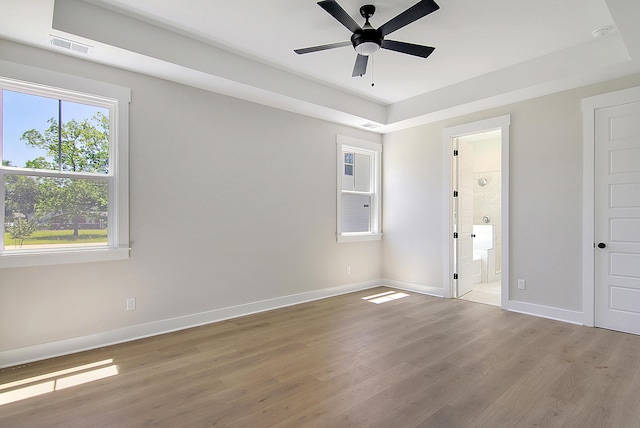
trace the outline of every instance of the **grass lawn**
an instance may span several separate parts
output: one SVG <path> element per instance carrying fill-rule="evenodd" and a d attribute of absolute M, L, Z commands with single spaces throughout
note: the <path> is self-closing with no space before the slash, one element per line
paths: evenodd
<path fill-rule="evenodd" d="M 88 229 L 84 230 L 79 230 L 79 235 L 77 240 L 74 239 L 73 230 L 39 230 L 35 232 L 29 237 L 24 239 L 23 246 L 49 244 L 65 244 L 103 243 L 107 243 L 107 229 Z M 5 245 L 14 245 L 15 241 L 11 236 L 9 232 L 5 232 L 4 239 Z"/>

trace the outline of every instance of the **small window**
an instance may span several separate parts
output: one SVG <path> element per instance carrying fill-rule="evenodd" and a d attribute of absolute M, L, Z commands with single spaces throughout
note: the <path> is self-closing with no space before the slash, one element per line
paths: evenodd
<path fill-rule="evenodd" d="M 43 84 L 29 83 L 0 77 L 0 114 L 2 129 L 0 140 L 0 152 L 3 161 L 0 170 L 3 232 L 0 242 L 0 267 L 7 267 L 118 259 L 128 257 L 128 174 L 122 161 L 126 157 L 127 149 L 126 118 L 123 114 L 128 114 L 128 91 L 121 87 L 116 92 L 125 99 L 82 93 Z M 102 93 L 109 85 L 98 84 Z"/>
<path fill-rule="evenodd" d="M 344 174 L 347 176 L 353 176 L 354 172 L 354 153 L 344 153 Z"/>
<path fill-rule="evenodd" d="M 379 144 L 338 136 L 338 193 L 337 238 L 338 242 L 358 241 L 380 239 L 381 235 L 380 224 L 381 201 L 380 188 L 380 170 L 382 146 Z"/>

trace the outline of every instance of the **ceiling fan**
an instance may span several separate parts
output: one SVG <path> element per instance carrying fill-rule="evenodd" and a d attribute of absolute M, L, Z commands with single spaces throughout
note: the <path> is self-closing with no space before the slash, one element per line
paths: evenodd
<path fill-rule="evenodd" d="M 352 45 L 358 55 L 355 62 L 352 77 L 363 76 L 366 72 L 369 56 L 376 52 L 381 48 L 424 58 L 429 56 L 436 48 L 403 42 L 384 39 L 387 35 L 439 9 L 438 5 L 432 0 L 422 0 L 376 29 L 371 26 L 369 19 L 375 14 L 375 6 L 370 4 L 364 5 L 360 8 L 360 14 L 365 20 L 365 24 L 361 28 L 344 9 L 334 0 L 324 0 L 316 3 L 320 6 L 353 33 L 350 41 L 334 43 L 294 50 L 298 55 Z"/>

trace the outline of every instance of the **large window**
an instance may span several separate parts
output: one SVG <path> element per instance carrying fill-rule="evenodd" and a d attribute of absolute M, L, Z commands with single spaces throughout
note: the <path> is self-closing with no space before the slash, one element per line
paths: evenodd
<path fill-rule="evenodd" d="M 381 203 L 380 186 L 380 170 L 382 146 L 379 144 L 338 136 L 337 143 L 338 194 L 337 203 L 337 238 L 338 242 L 369 240 L 380 239 L 381 235 L 380 224 Z"/>
<path fill-rule="evenodd" d="M 119 259 L 128 257 L 127 132 L 128 90 L 74 78 L 40 71 L 42 80 L 68 84 L 66 88 L 0 77 L 1 102 L 0 109 L 2 132 L 0 143 L 2 162 L 0 173 L 3 233 L 0 242 L 0 267 L 6 267 Z M 74 86 L 96 89 L 97 95 L 74 90 Z"/>

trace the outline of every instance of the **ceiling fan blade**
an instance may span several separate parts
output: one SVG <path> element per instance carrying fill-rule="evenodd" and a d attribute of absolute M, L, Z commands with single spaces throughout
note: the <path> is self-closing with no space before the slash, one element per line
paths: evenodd
<path fill-rule="evenodd" d="M 379 27 L 379 31 L 381 32 L 383 37 L 417 20 L 439 9 L 439 6 L 432 0 L 421 0 L 421 1 L 398 15 Z"/>
<path fill-rule="evenodd" d="M 383 40 L 381 47 L 385 49 L 425 58 L 427 58 L 436 48 L 426 46 L 413 44 L 409 43 L 390 40 Z"/>
<path fill-rule="evenodd" d="M 368 60 L 369 57 L 367 56 L 362 55 L 358 54 L 355 63 L 352 75 L 352 77 L 360 77 L 367 73 L 366 72 Z"/>
<path fill-rule="evenodd" d="M 295 49 L 294 52 L 298 54 L 303 54 L 315 52 L 320 51 L 347 46 L 351 46 L 353 44 L 349 41 L 344 41 L 346 42 L 341 42 L 329 44 L 322 45 L 311 47 L 299 49 Z"/>
<path fill-rule="evenodd" d="M 317 3 L 320 6 L 330 14 L 337 20 L 353 33 L 362 29 L 345 10 L 334 0 L 324 0 Z"/>

